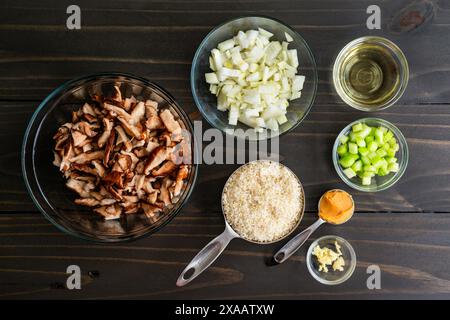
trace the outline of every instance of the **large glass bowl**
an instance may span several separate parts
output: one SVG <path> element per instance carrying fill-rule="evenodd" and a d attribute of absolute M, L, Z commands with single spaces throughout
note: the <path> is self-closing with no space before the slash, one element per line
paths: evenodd
<path fill-rule="evenodd" d="M 335 169 L 342 180 L 349 186 L 357 190 L 365 192 L 378 192 L 389 188 L 395 184 L 403 175 L 407 167 L 409 156 L 408 146 L 405 138 L 399 129 L 391 123 L 385 120 L 377 118 L 364 118 L 353 122 L 348 125 L 340 132 L 335 141 L 332 152 L 332 157 Z M 339 156 L 337 152 L 337 149 L 340 144 L 340 137 L 348 134 L 351 130 L 353 125 L 358 123 L 364 123 L 368 125 L 377 127 L 382 126 L 387 128 L 392 131 L 399 145 L 399 149 L 395 156 L 398 160 L 399 166 L 398 172 L 392 174 L 392 172 L 385 176 L 376 176 L 372 178 L 372 183 L 369 185 L 362 185 L 361 179 L 357 176 L 350 179 L 344 174 L 343 169 L 339 163 Z"/>
<path fill-rule="evenodd" d="M 48 220 L 64 232 L 84 239 L 102 242 L 118 242 L 136 239 L 156 232 L 169 222 L 179 211 L 191 193 L 195 182 L 197 171 L 195 160 L 190 171 L 187 185 L 179 200 L 171 210 L 162 215 L 156 222 L 151 222 L 144 214 L 132 214 L 124 216 L 117 220 L 106 221 L 89 208 L 82 207 L 74 204 L 76 194 L 65 186 L 65 181 L 58 169 L 52 164 L 54 143 L 53 137 L 59 126 L 71 120 L 71 112 L 80 108 L 92 94 L 112 96 L 114 85 L 118 85 L 124 97 L 134 96 L 139 99 L 152 99 L 158 101 L 161 108 L 168 108 L 177 115 L 189 132 L 193 133 L 193 127 L 187 115 L 170 94 L 160 87 L 144 79 L 132 75 L 117 73 L 93 74 L 92 75 L 69 81 L 56 89 L 41 103 L 33 115 L 30 121 L 24 137 L 22 152 L 22 169 L 27 189 L 35 204 Z M 196 156 L 194 145 L 194 139 L 191 139 L 191 148 L 194 160 Z"/>
<path fill-rule="evenodd" d="M 318 75 L 314 57 L 307 43 L 294 29 L 280 21 L 268 17 L 258 16 L 246 16 L 237 18 L 222 24 L 213 29 L 204 39 L 198 48 L 193 60 L 191 71 L 191 89 L 196 104 L 205 119 L 214 127 L 219 129 L 228 134 L 232 134 L 240 138 L 251 140 L 261 140 L 274 137 L 288 132 L 298 126 L 306 116 L 311 108 L 316 95 L 318 83 Z M 212 72 L 209 67 L 209 57 L 212 49 L 216 48 L 219 43 L 233 37 L 241 30 L 258 29 L 259 27 L 269 31 L 275 35 L 270 40 L 285 41 L 285 32 L 292 36 L 293 40 L 289 45 L 289 49 L 297 49 L 299 63 L 298 74 L 307 77 L 300 98 L 290 102 L 287 114 L 288 121 L 279 127 L 279 131 L 266 130 L 261 133 L 257 133 L 253 130 L 246 130 L 250 127 L 239 122 L 236 126 L 228 125 L 228 113 L 217 110 L 217 97 L 209 92 L 209 85 L 205 80 L 205 73 Z"/>

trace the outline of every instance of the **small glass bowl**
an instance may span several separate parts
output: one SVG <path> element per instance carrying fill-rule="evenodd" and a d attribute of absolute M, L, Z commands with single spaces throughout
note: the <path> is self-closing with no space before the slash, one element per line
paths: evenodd
<path fill-rule="evenodd" d="M 364 118 L 355 121 L 346 126 L 338 135 L 333 146 L 332 155 L 333 162 L 335 169 L 342 180 L 349 186 L 357 190 L 365 192 L 376 192 L 388 189 L 396 183 L 403 175 L 407 167 L 409 156 L 408 146 L 405 138 L 399 129 L 391 123 L 385 120 L 378 118 Z M 357 176 L 350 179 L 344 174 L 343 169 L 339 163 L 339 156 L 337 152 L 337 149 L 340 144 L 340 137 L 349 133 L 353 125 L 358 123 L 364 123 L 370 126 L 383 126 L 392 131 L 399 145 L 399 149 L 396 154 L 396 158 L 398 159 L 399 167 L 399 171 L 395 173 L 390 173 L 385 176 L 373 176 L 371 185 L 362 185 L 361 179 Z"/>
<path fill-rule="evenodd" d="M 340 237 L 331 235 L 316 239 L 310 246 L 307 252 L 306 262 L 308 270 L 313 277 L 313 278 L 323 284 L 330 285 L 335 285 L 343 283 L 351 277 L 356 267 L 356 255 L 354 250 L 348 241 Z M 336 252 L 335 241 L 341 246 L 342 257 L 345 262 L 344 271 L 334 271 L 330 265 L 328 268 L 328 272 L 319 272 L 319 264 L 315 256 L 312 255 L 313 249 L 318 245 L 322 248 L 327 247 Z"/>
<path fill-rule="evenodd" d="M 336 59 L 333 68 L 333 81 L 335 90 L 343 101 L 348 105 L 358 110 L 370 112 L 382 110 L 391 106 L 400 99 L 406 89 L 409 78 L 409 68 L 407 60 L 401 49 L 394 43 L 386 38 L 373 36 L 366 36 L 354 40 L 349 43 L 341 50 Z M 392 58 L 398 70 L 398 85 L 396 89 L 392 91 L 388 97 L 376 104 L 366 104 L 361 101 L 357 101 L 350 98 L 347 94 L 347 86 L 340 76 L 345 70 L 345 60 L 354 53 L 355 49 L 363 44 L 377 48 L 383 51 Z"/>
<path fill-rule="evenodd" d="M 315 99 L 318 85 L 318 74 L 314 57 L 307 43 L 294 29 L 280 21 L 272 18 L 261 16 L 244 16 L 226 22 L 213 29 L 202 41 L 196 52 L 192 63 L 190 81 L 191 79 L 191 89 L 196 105 L 205 119 L 214 127 L 224 132 L 246 140 L 262 140 L 278 136 L 293 130 L 303 121 L 311 108 Z M 212 72 L 209 67 L 209 57 L 212 49 L 216 48 L 219 43 L 233 37 L 241 30 L 257 29 L 260 27 L 274 34 L 271 40 L 285 41 L 285 33 L 289 34 L 294 39 L 289 44 L 289 49 L 297 49 L 299 64 L 298 73 L 306 77 L 300 98 L 289 102 L 286 116 L 289 121 L 280 126 L 279 131 L 265 130 L 260 134 L 239 122 L 236 126 L 228 125 L 228 113 L 217 110 L 217 97 L 209 92 L 209 85 L 205 80 L 205 73 Z"/>
<path fill-rule="evenodd" d="M 147 235 L 157 232 L 174 218 L 188 199 L 193 189 L 197 173 L 196 149 L 193 144 L 195 139 L 191 139 L 191 150 L 194 158 L 185 189 L 174 207 L 167 210 L 155 223 L 142 214 L 123 215 L 119 220 L 105 220 L 88 208 L 77 205 L 73 202 L 77 195 L 65 186 L 65 181 L 58 169 L 52 164 L 54 141 L 52 137 L 61 125 L 71 120 L 71 112 L 79 109 L 93 94 L 107 96 L 111 96 L 114 92 L 114 86 L 119 86 L 123 96 L 128 97 L 132 95 L 141 100 L 151 99 L 159 102 L 160 107 L 170 109 L 181 121 L 184 127 L 193 135 L 193 127 L 187 115 L 170 94 L 160 87 L 142 78 L 128 74 L 118 73 L 99 73 L 68 81 L 49 94 L 39 106 L 33 115 L 25 133 L 22 149 L 22 170 L 26 186 L 31 197 L 38 208 L 49 221 L 65 233 L 87 240 L 112 243 L 134 240 Z"/>

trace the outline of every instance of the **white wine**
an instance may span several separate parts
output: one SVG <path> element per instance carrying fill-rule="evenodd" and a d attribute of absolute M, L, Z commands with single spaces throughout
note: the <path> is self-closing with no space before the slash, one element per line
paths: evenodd
<path fill-rule="evenodd" d="M 405 57 L 398 47 L 391 42 L 385 39 L 376 37 L 364 37 L 356 40 L 352 42 L 343 49 L 336 60 L 333 72 L 333 78 L 336 90 L 343 100 L 348 104 L 358 109 L 366 111 L 373 111 L 382 109 L 388 107 L 398 100 L 406 87 L 408 76 L 408 68 Z"/>

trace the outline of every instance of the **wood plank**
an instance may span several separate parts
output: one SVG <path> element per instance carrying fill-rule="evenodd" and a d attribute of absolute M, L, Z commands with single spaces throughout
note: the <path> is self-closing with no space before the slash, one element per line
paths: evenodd
<path fill-rule="evenodd" d="M 408 213 L 400 214 L 378 214 L 358 213 L 344 226 L 322 226 L 313 238 L 328 234 L 339 235 L 349 240 L 356 252 L 358 261 L 356 271 L 350 280 L 340 286 L 328 287 L 319 284 L 308 274 L 304 257 L 310 241 L 290 260 L 281 266 L 268 266 L 267 262 L 281 244 L 259 246 L 235 239 L 213 266 L 192 283 L 181 289 L 175 286 L 176 278 L 187 263 L 212 237 L 222 231 L 223 221 L 220 213 L 205 212 L 200 214 L 180 214 L 172 223 L 155 235 L 132 243 L 119 245 L 97 245 L 66 236 L 49 224 L 40 216 L 23 214 L 0 216 L 0 297 L 4 299 L 37 298 L 73 298 L 210 299 L 234 298 L 269 299 L 335 299 L 356 298 L 360 299 L 429 298 L 450 298 L 449 249 L 450 220 L 444 215 Z M 82 271 L 82 290 L 68 290 L 64 288 L 67 277 L 65 270 L 71 264 L 79 265 Z M 366 286 L 366 267 L 375 263 L 381 267 L 381 290 L 368 290 Z M 307 214 L 299 229 L 313 222 L 314 214 Z"/>
<path fill-rule="evenodd" d="M 343 299 L 450 298 L 450 276 L 448 268 L 450 261 L 450 223 L 449 214 L 450 171 L 447 163 L 450 155 L 450 67 L 449 63 L 450 47 L 441 44 L 450 30 L 450 1 L 433 1 L 435 13 L 431 21 L 418 30 L 396 35 L 388 28 L 393 16 L 412 1 L 380 1 L 383 31 L 370 31 L 365 28 L 366 8 L 374 2 L 370 0 L 273 1 L 263 0 L 227 0 L 120 0 L 76 1 L 82 9 L 82 31 L 65 30 L 66 8 L 72 1 L 41 0 L 38 4 L 23 0 L 4 0 L 0 5 L 0 135 L 3 149 L 0 153 L 0 299 L 69 298 L 212 299 Z M 306 192 L 306 213 L 299 230 L 313 223 L 318 199 L 325 190 L 337 187 L 349 190 L 354 196 L 358 212 L 343 226 L 323 225 L 310 241 L 288 262 L 280 266 L 269 266 L 268 261 L 281 244 L 258 246 L 236 239 L 213 266 L 186 288 L 175 288 L 175 282 L 182 269 L 207 242 L 223 230 L 223 218 L 220 211 L 220 197 L 222 186 L 236 165 L 202 165 L 194 193 L 179 215 L 159 233 L 132 243 L 111 245 L 94 244 L 63 234 L 40 215 L 27 194 L 20 170 L 20 148 L 27 122 L 41 100 L 64 81 L 84 74 L 112 70 L 137 74 L 160 84 L 172 93 L 193 119 L 201 119 L 191 97 L 189 82 L 190 63 L 198 44 L 215 25 L 244 14 L 256 14 L 273 16 L 291 25 L 306 38 L 316 56 L 320 81 L 318 96 L 311 113 L 297 129 L 281 138 L 280 159 L 300 177 Z M 388 191 L 372 194 L 350 191 L 339 179 L 331 164 L 331 147 L 338 132 L 348 123 L 368 115 L 345 106 L 335 94 L 330 80 L 332 63 L 339 50 L 349 41 L 362 35 L 378 35 L 390 38 L 403 49 L 410 63 L 411 79 L 406 93 L 396 106 L 373 115 L 390 121 L 399 127 L 407 138 L 411 155 L 408 170 L 399 183 Z M 305 265 L 305 253 L 312 240 L 326 234 L 340 235 L 350 241 L 356 251 L 358 263 L 354 276 L 343 285 L 332 287 L 321 286 L 309 275 Z M 82 290 L 65 290 L 66 269 L 69 264 L 78 264 L 82 271 Z M 368 290 L 366 268 L 372 264 L 380 265 L 382 273 L 382 290 Z"/>
<path fill-rule="evenodd" d="M 450 182 L 450 173 L 447 160 L 450 156 L 450 109 L 448 105 L 408 105 L 396 106 L 375 115 L 392 122 L 399 127 L 407 138 L 410 152 L 410 161 L 404 177 L 392 188 L 387 191 L 374 194 L 357 192 L 346 187 L 336 174 L 331 161 L 331 151 L 334 140 L 341 129 L 354 120 L 367 116 L 366 113 L 353 111 L 350 107 L 338 105 L 324 105 L 316 104 L 304 122 L 296 130 L 280 138 L 280 160 L 292 169 L 300 178 L 305 187 L 307 211 L 315 211 L 319 197 L 325 190 L 337 187 L 349 190 L 355 197 L 358 210 L 376 212 L 450 212 L 450 204 L 448 195 Z M 5 142 L 0 158 L 0 211 L 32 211 L 36 210 L 27 194 L 21 174 L 20 159 L 20 150 L 23 133 L 30 117 L 37 104 L 33 102 L 0 102 L 0 138 Z M 220 199 L 221 189 L 227 178 L 237 165 L 201 165 L 196 187 L 189 203 L 183 210 L 197 212 L 204 210 L 220 210 Z M 180 102 L 193 119 L 201 119 L 191 100 L 180 99 Z M 209 127 L 203 120 L 203 128 Z"/>
<path fill-rule="evenodd" d="M 189 79 L 190 62 L 198 45 L 211 28 L 233 17 L 252 12 L 257 8 L 256 14 L 267 14 L 284 21 L 299 31 L 309 43 L 317 59 L 320 82 L 317 103 L 342 103 L 335 93 L 330 80 L 331 67 L 335 56 L 348 41 L 363 35 L 381 35 L 392 39 L 403 49 L 410 62 L 411 78 L 407 92 L 398 104 L 437 103 L 450 103 L 450 90 L 446 84 L 450 78 L 448 59 L 450 48 L 440 45 L 441 35 L 449 32 L 450 26 L 447 22 L 450 15 L 449 5 L 442 1 L 436 3 L 434 20 L 418 31 L 401 35 L 393 34 L 387 27 L 393 16 L 409 2 L 381 2 L 383 29 L 371 31 L 365 28 L 366 15 L 365 10 L 371 1 L 341 1 L 302 1 L 275 3 L 256 1 L 237 3 L 230 1 L 216 1 L 211 3 L 182 1 L 175 2 L 101 2 L 94 4 L 88 1 L 81 1 L 83 30 L 69 32 L 65 27 L 67 1 L 60 2 L 56 5 L 47 0 L 42 6 L 31 6 L 18 2 L 6 2 L 0 12 L 0 37 L 5 40 L 0 44 L 0 99 L 43 99 L 52 89 L 63 81 L 84 74 L 109 70 L 129 72 L 144 76 L 162 84 L 171 92 L 183 98 L 190 98 Z M 190 39 L 185 42 L 178 39 Z"/>

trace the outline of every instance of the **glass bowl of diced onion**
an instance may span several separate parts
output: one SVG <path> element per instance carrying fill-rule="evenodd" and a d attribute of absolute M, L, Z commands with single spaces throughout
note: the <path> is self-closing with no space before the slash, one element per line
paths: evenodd
<path fill-rule="evenodd" d="M 409 156 L 408 146 L 405 138 L 399 129 L 391 123 L 385 120 L 378 118 L 364 118 L 355 121 L 346 126 L 339 134 L 335 141 L 332 152 L 332 157 L 335 169 L 342 180 L 349 186 L 357 190 L 365 192 L 376 192 L 388 189 L 394 185 L 402 176 L 406 170 L 408 162 Z"/>
<path fill-rule="evenodd" d="M 191 89 L 196 104 L 205 119 L 214 127 L 226 133 L 248 140 L 262 140 L 286 133 L 297 127 L 307 115 L 312 106 L 317 92 L 318 76 L 314 57 L 306 41 L 291 27 L 275 19 L 261 16 L 248 16 L 237 18 L 217 26 L 206 36 L 198 48 L 193 60 L 191 71 Z"/>

